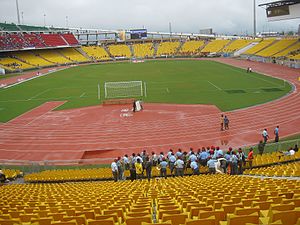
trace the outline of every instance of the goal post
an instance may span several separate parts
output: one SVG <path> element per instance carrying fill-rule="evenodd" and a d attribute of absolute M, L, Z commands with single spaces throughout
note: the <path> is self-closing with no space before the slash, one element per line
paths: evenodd
<path fill-rule="evenodd" d="M 143 82 L 141 81 L 124 81 L 120 82 L 105 82 L 104 84 L 104 88 L 105 98 L 119 98 L 136 97 L 140 97 L 144 95 L 143 84 Z"/>

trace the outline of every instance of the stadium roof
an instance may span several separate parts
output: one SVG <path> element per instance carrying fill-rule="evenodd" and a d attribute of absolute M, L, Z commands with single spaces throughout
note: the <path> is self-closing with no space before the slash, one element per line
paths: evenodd
<path fill-rule="evenodd" d="M 265 6 L 268 8 L 271 7 L 277 7 L 281 6 L 290 5 L 299 4 L 300 2 L 300 0 L 281 0 L 279 1 L 271 2 L 258 5 L 262 7 Z"/>

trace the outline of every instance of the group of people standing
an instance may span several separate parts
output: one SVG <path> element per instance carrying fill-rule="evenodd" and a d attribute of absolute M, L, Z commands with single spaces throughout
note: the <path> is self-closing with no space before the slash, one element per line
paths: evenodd
<path fill-rule="evenodd" d="M 114 160 L 111 165 L 114 181 L 127 179 L 124 176 L 124 170 L 130 170 L 130 178 L 132 181 L 136 179 L 142 179 L 145 175 L 148 180 L 150 180 L 152 176 L 152 168 L 160 170 L 160 176 L 166 178 L 167 178 L 167 169 L 170 169 L 170 176 L 183 176 L 188 168 L 191 168 L 193 175 L 200 175 L 200 166 L 204 167 L 208 167 L 208 173 L 212 174 L 217 173 L 227 173 L 232 175 L 243 174 L 243 168 L 248 160 L 249 166 L 252 167 L 253 151 L 251 148 L 247 157 L 241 148 L 236 151 L 230 148 L 226 151 L 221 149 L 218 147 L 210 146 L 212 147 L 203 147 L 195 152 L 192 147 L 188 152 L 179 149 L 175 153 L 171 148 L 165 155 L 162 151 L 159 155 L 154 152 L 152 152 L 150 156 L 145 150 L 138 154 L 133 153 L 129 158 L 127 154 Z"/>

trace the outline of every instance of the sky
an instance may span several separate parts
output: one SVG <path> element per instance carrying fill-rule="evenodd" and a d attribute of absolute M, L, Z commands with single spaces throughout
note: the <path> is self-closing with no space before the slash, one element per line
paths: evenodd
<path fill-rule="evenodd" d="M 144 27 L 150 31 L 158 31 L 165 32 L 169 31 L 169 24 L 171 22 L 172 32 L 185 32 L 198 33 L 200 29 L 213 28 L 213 31 L 219 34 L 253 34 L 253 0 L 18 0 L 21 20 L 21 23 L 33 25 L 42 25 L 63 27 L 86 28 L 93 28 L 109 30 L 140 28 Z M 300 23 L 300 19 L 296 19 L 285 21 L 268 22 L 266 18 L 265 9 L 257 6 L 257 31 L 297 31 Z M 0 22 L 17 23 L 16 0 L 0 0 Z M 272 0 L 256 0 L 258 5 Z"/>

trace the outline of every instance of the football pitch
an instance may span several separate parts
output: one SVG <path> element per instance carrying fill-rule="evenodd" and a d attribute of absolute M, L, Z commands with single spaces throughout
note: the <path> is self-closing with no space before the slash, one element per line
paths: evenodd
<path fill-rule="evenodd" d="M 142 81 L 146 83 L 147 91 L 147 96 L 141 97 L 145 102 L 158 103 L 195 104 L 213 104 L 223 111 L 227 111 L 264 103 L 281 97 L 291 91 L 292 86 L 282 80 L 255 73 L 247 73 L 245 70 L 224 64 L 212 61 L 196 60 L 181 60 L 159 61 L 147 61 L 144 63 L 132 63 L 126 62 L 91 65 L 86 65 L 73 67 L 44 76 L 32 80 L 6 89 L 0 89 L 0 122 L 6 122 L 25 112 L 46 102 L 51 101 L 68 101 L 56 110 L 82 107 L 100 104 L 104 99 L 104 83 L 118 81 Z M 98 84 L 100 84 L 100 101 L 98 98 Z"/>

